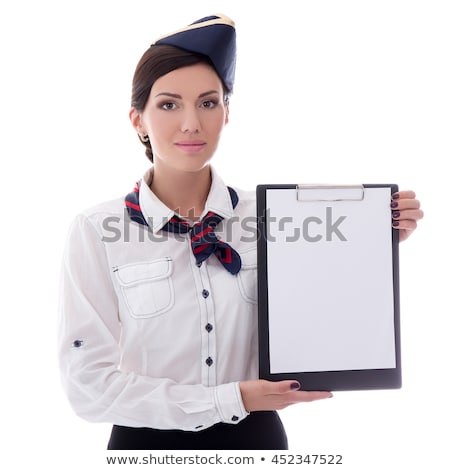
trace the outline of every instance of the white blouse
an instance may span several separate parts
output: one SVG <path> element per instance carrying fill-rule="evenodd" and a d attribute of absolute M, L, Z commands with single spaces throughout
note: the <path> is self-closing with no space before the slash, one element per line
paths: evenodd
<path fill-rule="evenodd" d="M 62 269 L 59 336 L 59 353 L 62 381 L 69 400 L 78 415 L 90 421 L 112 423 L 125 426 L 198 431 L 219 422 L 238 423 L 247 416 L 240 392 L 239 381 L 258 379 L 256 244 L 256 210 L 254 193 L 237 190 L 239 202 L 233 210 L 227 187 L 212 168 L 212 184 L 204 212 L 213 211 L 225 218 L 215 230 L 220 238 L 231 245 L 241 255 L 242 267 L 238 275 L 231 275 L 213 255 L 198 267 L 191 249 L 189 234 L 176 234 L 160 230 L 174 213 L 150 191 L 151 169 L 142 179 L 140 193 L 140 206 L 150 228 L 130 221 L 122 198 L 99 205 L 82 213 L 74 220 L 69 233 Z"/>

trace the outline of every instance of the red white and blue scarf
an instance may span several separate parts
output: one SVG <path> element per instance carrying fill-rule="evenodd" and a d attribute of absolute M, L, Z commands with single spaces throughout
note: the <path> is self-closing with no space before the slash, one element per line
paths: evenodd
<path fill-rule="evenodd" d="M 224 218 L 210 210 L 202 219 L 191 226 L 187 221 L 174 214 L 162 229 L 168 232 L 183 234 L 188 232 L 190 236 L 191 247 L 197 263 L 199 265 L 209 258 L 210 254 L 214 254 L 221 264 L 232 274 L 237 274 L 241 268 L 241 259 L 238 253 L 228 244 L 218 239 L 214 231 L 217 226 Z M 140 184 L 138 181 L 133 191 L 125 197 L 125 203 L 130 219 L 142 225 L 149 226 L 141 209 L 139 201 Z M 239 199 L 235 189 L 228 187 L 233 209 L 237 206 Z"/>

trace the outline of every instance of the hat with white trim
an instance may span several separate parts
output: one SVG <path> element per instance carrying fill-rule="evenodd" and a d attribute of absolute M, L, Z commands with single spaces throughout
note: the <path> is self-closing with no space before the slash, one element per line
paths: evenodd
<path fill-rule="evenodd" d="M 171 45 L 192 52 L 201 54 L 207 56 L 211 61 L 220 77 L 230 92 L 232 91 L 235 77 L 236 55 L 236 35 L 234 23 L 231 19 L 221 14 L 217 14 L 200 19 L 182 29 L 175 31 L 156 40 L 152 45 Z"/>

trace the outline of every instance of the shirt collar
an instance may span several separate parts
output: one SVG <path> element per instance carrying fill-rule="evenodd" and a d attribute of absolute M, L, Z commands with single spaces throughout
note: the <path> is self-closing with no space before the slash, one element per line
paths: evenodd
<path fill-rule="evenodd" d="M 144 175 L 141 179 L 139 197 L 139 202 L 141 210 L 145 219 L 153 233 L 159 232 L 175 213 L 173 210 L 168 207 L 161 201 L 157 197 L 153 192 L 150 187 L 153 177 L 153 166 Z M 233 208 L 229 192 L 227 187 L 218 175 L 214 168 L 210 166 L 212 180 L 210 189 L 201 218 L 208 212 L 211 211 L 221 216 L 225 219 L 232 217 L 233 213 Z"/>

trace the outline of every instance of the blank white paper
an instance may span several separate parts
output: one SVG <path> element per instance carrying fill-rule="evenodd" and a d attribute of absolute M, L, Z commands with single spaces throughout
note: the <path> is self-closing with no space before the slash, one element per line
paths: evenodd
<path fill-rule="evenodd" d="M 395 344 L 391 226 L 390 188 L 365 188 L 363 201 L 297 201 L 296 190 L 267 190 L 268 241 L 267 241 L 270 373 L 378 369 L 395 368 Z"/>

